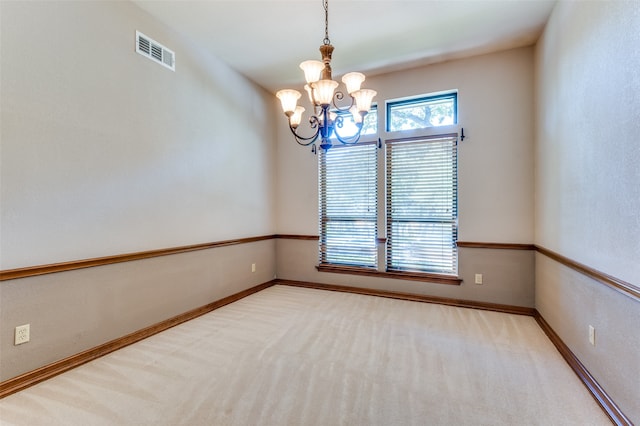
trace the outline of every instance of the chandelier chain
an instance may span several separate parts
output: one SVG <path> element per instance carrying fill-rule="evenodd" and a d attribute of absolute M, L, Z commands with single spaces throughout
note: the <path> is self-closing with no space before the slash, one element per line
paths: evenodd
<path fill-rule="evenodd" d="M 325 12 L 325 37 L 323 41 L 324 46 L 325 45 L 330 45 L 330 41 L 328 33 L 328 0 L 323 0 L 323 5 Z"/>

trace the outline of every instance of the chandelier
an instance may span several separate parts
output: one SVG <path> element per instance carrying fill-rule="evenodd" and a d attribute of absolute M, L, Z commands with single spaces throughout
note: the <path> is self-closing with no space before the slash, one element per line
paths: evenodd
<path fill-rule="evenodd" d="M 298 128 L 301 122 L 305 108 L 296 104 L 301 96 L 300 91 L 289 89 L 280 90 L 275 94 L 281 101 L 283 112 L 288 118 L 290 129 L 298 144 L 305 146 L 312 145 L 312 151 L 315 152 L 315 142 L 320 138 L 320 148 L 327 150 L 332 146 L 331 139 L 334 135 L 337 140 L 344 144 L 355 144 L 359 140 L 364 118 L 371 108 L 372 101 L 377 92 L 370 89 L 361 89 L 360 87 L 365 78 L 364 74 L 357 72 L 351 72 L 344 75 L 342 81 L 346 87 L 349 97 L 346 101 L 344 93 L 336 90 L 339 85 L 337 81 L 332 80 L 331 58 L 334 48 L 331 44 L 328 34 L 328 0 L 322 0 L 325 13 L 325 36 L 319 50 L 323 61 L 308 60 L 301 63 L 300 68 L 304 71 L 306 82 L 305 88 L 313 109 L 313 113 L 308 119 L 312 134 L 306 137 L 298 133 Z M 348 112 L 350 112 L 356 128 L 355 134 L 349 135 L 341 135 L 338 129 L 342 129 Z M 338 106 L 337 101 L 342 105 Z"/>

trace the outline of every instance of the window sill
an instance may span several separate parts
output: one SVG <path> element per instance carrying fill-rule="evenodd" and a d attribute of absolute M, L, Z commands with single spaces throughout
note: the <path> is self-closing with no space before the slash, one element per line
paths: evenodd
<path fill-rule="evenodd" d="M 321 264 L 315 267 L 319 272 L 323 272 L 370 276 L 385 278 L 408 280 L 426 282 L 437 284 L 456 285 L 461 285 L 462 279 L 453 276 L 437 274 L 416 272 L 394 271 L 388 271 L 384 272 L 373 269 L 362 267 L 346 266 L 325 264 Z"/>

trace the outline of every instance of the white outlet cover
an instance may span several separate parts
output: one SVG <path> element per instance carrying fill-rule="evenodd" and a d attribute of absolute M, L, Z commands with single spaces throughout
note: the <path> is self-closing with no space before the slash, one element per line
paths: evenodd
<path fill-rule="evenodd" d="M 595 346 L 595 329 L 593 326 L 589 325 L 589 340 L 590 344 Z"/>
<path fill-rule="evenodd" d="M 26 324 L 24 325 L 18 326 L 15 328 L 15 332 L 14 345 L 18 345 L 29 342 L 30 338 L 30 324 Z"/>

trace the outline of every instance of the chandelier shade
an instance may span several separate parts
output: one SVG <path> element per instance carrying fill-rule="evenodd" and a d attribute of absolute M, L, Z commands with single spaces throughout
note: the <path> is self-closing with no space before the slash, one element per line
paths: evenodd
<path fill-rule="evenodd" d="M 326 150 L 332 146 L 332 139 L 344 144 L 355 144 L 359 140 L 364 118 L 371 108 L 373 99 L 377 94 L 375 90 L 360 88 L 365 79 L 365 75 L 358 72 L 349 72 L 342 77 L 342 82 L 346 89 L 347 97 L 342 91 L 337 90 L 340 84 L 332 79 L 331 58 L 334 48 L 330 42 L 328 34 L 328 0 L 322 0 L 325 13 L 325 36 L 319 50 L 323 61 L 313 60 L 306 60 L 300 64 L 306 80 L 305 90 L 312 108 L 311 115 L 308 120 L 311 135 L 306 136 L 298 132 L 305 108 L 296 104 L 301 97 L 300 91 L 289 89 L 284 89 L 277 92 L 276 96 L 280 99 L 283 111 L 288 118 L 290 129 L 297 143 L 304 146 L 312 145 L 315 153 L 315 142 L 320 139 L 320 148 Z M 344 135 L 339 134 L 344 122 L 344 114 L 351 112 L 356 130 L 356 134 Z"/>
<path fill-rule="evenodd" d="M 374 90 L 368 89 L 360 89 L 351 94 L 355 99 L 358 112 L 367 112 L 371 109 L 373 97 L 378 93 Z"/>
<path fill-rule="evenodd" d="M 302 114 L 304 113 L 305 109 L 304 107 L 300 106 L 296 106 L 294 113 L 291 116 L 289 120 L 290 120 L 290 124 L 293 128 L 297 128 L 300 123 L 301 123 L 302 119 Z"/>
<path fill-rule="evenodd" d="M 319 80 L 322 72 L 325 67 L 324 63 L 320 61 L 314 60 L 308 60 L 300 63 L 300 68 L 304 71 L 305 79 L 308 84 L 313 83 Z"/>
<path fill-rule="evenodd" d="M 286 115 L 292 114 L 296 110 L 297 102 L 301 95 L 298 91 L 290 89 L 285 89 L 277 92 L 276 96 L 280 99 L 283 110 Z"/>
<path fill-rule="evenodd" d="M 342 80 L 345 85 L 347 89 L 347 93 L 351 94 L 356 91 L 360 89 L 362 83 L 365 79 L 364 74 L 357 72 L 351 72 L 346 74 L 342 78 Z"/>

